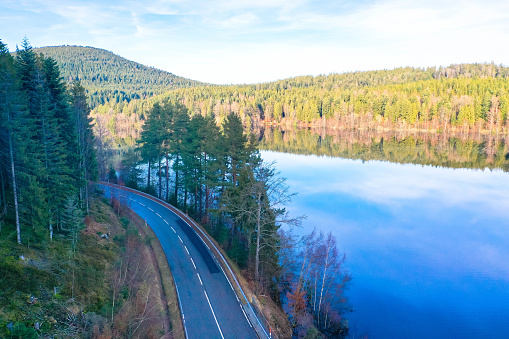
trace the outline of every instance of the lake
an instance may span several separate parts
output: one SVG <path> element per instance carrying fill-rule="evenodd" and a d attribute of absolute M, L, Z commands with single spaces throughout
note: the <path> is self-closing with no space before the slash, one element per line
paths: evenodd
<path fill-rule="evenodd" d="M 287 180 L 292 192 L 299 192 L 288 208 L 294 216 L 304 214 L 308 216 L 298 233 L 308 233 L 315 227 L 325 232 L 332 231 L 337 238 L 339 250 L 346 252 L 348 269 L 353 279 L 347 294 L 354 309 L 348 316 L 352 338 L 367 334 L 371 338 L 482 338 L 509 337 L 509 174 L 499 169 L 486 169 L 446 168 L 428 165 L 402 164 L 385 161 L 365 161 L 326 156 L 300 155 L 270 151 L 261 151 L 263 160 L 277 162 L 276 167 Z M 488 151 L 486 168 L 495 162 Z M 458 163 L 449 167 L 461 167 Z"/>

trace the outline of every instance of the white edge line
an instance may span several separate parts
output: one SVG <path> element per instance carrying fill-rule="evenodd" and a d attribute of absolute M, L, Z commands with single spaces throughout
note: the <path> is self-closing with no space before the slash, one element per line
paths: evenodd
<path fill-rule="evenodd" d="M 242 289 L 242 288 L 234 276 L 234 278 L 241 291 L 246 302 L 249 307 L 254 312 L 251 305 L 247 299 L 247 298 Z M 264 327 L 261 323 L 257 316 L 254 317 L 267 337 L 269 336 Z M 160 204 L 171 212 L 177 215 L 178 217 L 178 214 L 174 212 L 174 211 L 163 204 L 165 202 L 161 200 L 162 199 L 154 198 L 161 202 Z M 231 269 L 223 256 L 219 250 L 217 250 L 222 260 L 227 266 L 231 273 Z M 210 240 L 208 236 L 200 229 L 199 228 L 200 233 L 206 238 Z M 187 224 L 194 230 L 187 220 L 180 218 Z M 211 250 L 210 249 L 206 242 L 202 239 L 202 241 L 209 250 Z M 240 299 L 237 297 L 237 293 L 234 293 L 238 301 Z M 230 282 L 228 277 L 229 276 L 225 275 L 226 279 Z M 141 194 L 135 193 L 136 194 L 142 196 Z M 107 186 L 111 189 L 108 185 L 104 185 L 106 186 Z M 186 336 L 187 334 L 187 328 L 186 330 Z M 100 184 L 98 185 L 103 185 L 103 184 L 98 183 Z M 117 190 L 119 189 L 115 187 Z M 173 231 L 176 233 L 174 229 Z M 199 233 L 197 232 L 195 231 L 195 233 Z M 221 265 L 220 266 L 222 269 Z M 224 275 L 224 270 L 223 273 Z M 233 271 L 232 274 L 233 276 Z M 222 331 L 221 334 L 222 336 Z"/>
<path fill-rule="evenodd" d="M 239 304 L 242 311 L 247 321 L 250 326 L 251 328 L 252 326 L 247 316 L 247 315 L 244 310 L 241 304 Z"/>
<path fill-rule="evenodd" d="M 189 338 L 187 331 L 187 329 L 185 325 L 185 319 L 181 301 L 180 296 L 177 285 L 175 282 L 175 287 L 178 301 L 180 308 L 180 309 L 182 316 L 182 320 L 185 333 L 185 337 L 188 338 Z"/>
<path fill-rule="evenodd" d="M 232 290 L 235 292 L 235 291 L 229 279 L 226 279 L 228 282 Z M 218 263 L 218 265 L 221 269 L 222 270 L 224 275 L 225 275 L 226 278 L 227 276 L 222 267 L 223 266 Z M 237 293 L 234 293 L 237 298 L 238 301 Z"/>
<path fill-rule="evenodd" d="M 205 295 L 212 312 L 214 318 L 217 326 L 221 335 L 221 338 L 224 339 L 224 337 L 218 322 L 213 309 L 210 302 L 208 297 L 206 291 L 204 291 Z"/>

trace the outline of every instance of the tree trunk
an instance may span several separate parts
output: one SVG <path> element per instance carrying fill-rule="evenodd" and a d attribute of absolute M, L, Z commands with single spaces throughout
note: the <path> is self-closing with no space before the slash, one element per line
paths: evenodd
<path fill-rule="evenodd" d="M 176 166 L 175 171 L 175 203 L 177 206 L 178 198 L 178 178 L 179 174 L 178 167 L 179 158 L 179 154 L 177 152 L 176 156 L 175 165 Z"/>
<path fill-rule="evenodd" d="M 184 200 L 183 209 L 186 214 L 187 214 L 187 201 L 188 191 L 187 186 L 185 186 L 184 191 Z"/>
<path fill-rule="evenodd" d="M 194 211 L 195 217 L 198 217 L 198 180 L 199 182 L 198 176 L 197 169 L 194 170 L 195 174 L 195 182 L 194 199 Z"/>
<path fill-rule="evenodd" d="M 88 180 L 87 175 L 88 177 L 87 171 L 85 171 L 85 175 L 84 179 L 85 183 L 84 185 L 85 199 L 87 215 L 89 212 L 89 202 L 88 185 Z"/>
<path fill-rule="evenodd" d="M 162 181 L 161 164 L 161 159 L 158 159 L 159 182 L 159 193 L 158 197 L 161 198 L 162 198 Z"/>
<path fill-rule="evenodd" d="M 259 266 L 260 262 L 259 258 L 260 252 L 261 228 L 261 193 L 258 193 L 258 200 L 257 221 L 257 236 L 256 245 L 255 266 L 255 280 L 258 284 L 259 280 Z"/>
<path fill-rule="evenodd" d="M 319 326 L 320 318 L 320 313 L 322 301 L 324 287 L 325 279 L 328 267 L 329 259 L 329 253 L 331 248 L 331 244 L 330 237 L 328 237 L 327 242 L 327 248 L 325 256 L 325 263 L 323 272 L 321 288 L 320 293 L 319 303 L 317 315 L 317 327 L 320 328 Z"/>
<path fill-rule="evenodd" d="M 166 155 L 166 200 L 168 203 L 169 199 L 169 170 L 168 155 Z"/>
<path fill-rule="evenodd" d="M 6 197 L 5 186 L 3 170 L 4 169 L 0 168 L 0 177 L 2 192 L 2 201 L 0 204 L 0 206 L 3 206 L 3 214 L 6 214 L 7 208 L 7 202 Z"/>
<path fill-rule="evenodd" d="M 53 227 L 51 215 L 51 211 L 50 209 L 49 225 L 50 239 L 52 242 L 53 234 Z"/>
<path fill-rule="evenodd" d="M 16 220 L 17 244 L 21 244 L 20 228 L 19 215 L 19 211 L 17 195 L 17 185 L 15 173 L 15 168 L 13 152 L 12 139 L 10 128 L 10 127 L 9 128 L 8 134 L 9 144 L 10 160 L 11 164 L 12 178 L 13 192 L 14 197 L 15 213 Z M 10 117 L 8 113 L 9 119 L 9 126 L 10 124 Z"/>
<path fill-rule="evenodd" d="M 45 116 L 41 113 L 42 117 L 43 137 L 43 141 L 45 158 L 46 176 L 47 174 L 46 182 L 47 180 L 47 185 L 49 185 L 49 166 L 48 153 L 47 138 L 48 140 L 46 129 L 46 123 Z M 49 215 L 49 227 L 50 239 L 52 242 L 53 232 L 53 227 L 51 219 L 51 204 L 50 202 Z M 48 192 L 50 191 L 48 186 Z M 51 197 L 48 198 L 51 200 Z"/>
<path fill-rule="evenodd" d="M 147 185 L 147 189 L 151 188 L 150 187 L 151 175 L 151 164 L 149 159 L 148 164 L 148 172 Z"/>

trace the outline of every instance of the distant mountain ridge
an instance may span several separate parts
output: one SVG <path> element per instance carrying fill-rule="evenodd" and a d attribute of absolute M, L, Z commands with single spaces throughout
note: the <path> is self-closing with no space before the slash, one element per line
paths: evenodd
<path fill-rule="evenodd" d="M 62 77 L 67 81 L 80 80 L 90 98 L 90 103 L 92 107 L 107 103 L 129 102 L 134 99 L 144 99 L 174 89 L 207 85 L 200 82 L 175 75 L 169 72 L 146 66 L 126 59 L 106 50 L 92 47 L 72 46 L 52 46 L 33 49 L 36 54 L 40 53 L 55 60 L 60 68 Z"/>

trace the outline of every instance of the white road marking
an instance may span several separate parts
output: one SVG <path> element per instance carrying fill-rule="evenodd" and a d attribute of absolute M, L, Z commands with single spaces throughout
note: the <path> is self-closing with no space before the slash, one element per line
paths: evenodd
<path fill-rule="evenodd" d="M 217 326 L 221 335 L 221 338 L 224 339 L 224 338 L 223 334 L 219 325 L 213 309 L 210 302 L 208 297 L 206 291 L 204 291 L 206 297 L 209 305 L 210 307 L 214 318 Z"/>
<path fill-rule="evenodd" d="M 180 296 L 177 285 L 175 282 L 175 288 L 177 295 L 178 302 L 180 307 L 180 310 L 182 310 L 182 306 Z M 188 338 L 187 329 L 185 323 L 185 317 L 183 312 L 181 313 L 182 315 L 183 325 L 185 332 L 185 337 Z"/>
<path fill-rule="evenodd" d="M 247 321 L 251 328 L 252 326 L 248 318 L 247 317 L 247 316 L 242 306 L 242 305 L 239 304 L 244 315 Z"/>
<path fill-rule="evenodd" d="M 172 229 L 175 234 L 176 232 L 172 226 L 171 229 Z"/>
<path fill-rule="evenodd" d="M 158 215 L 160 214 L 156 212 L 156 215 L 162 218 L 161 215 Z"/>
<path fill-rule="evenodd" d="M 224 336 L 220 327 L 216 316 L 207 294 L 205 290 L 204 292 L 210 308 L 222 338 L 224 339 Z M 239 304 L 244 315 L 246 319 L 252 328 L 252 325 L 249 320 L 239 300 Z M 232 289 L 235 291 L 231 283 L 225 273 L 221 265 L 219 265 Z M 184 315 L 182 312 L 182 316 L 184 325 L 184 329 L 186 333 L 187 338 L 187 328 L 186 328 Z M 160 217 L 169 225 L 168 221 L 167 221 L 160 215 L 157 212 L 156 214 Z M 191 262 L 196 270 L 196 266 L 193 259 L 191 257 Z M 199 273 L 197 273 L 200 282 L 203 286 Z M 178 237 L 182 244 L 184 242 L 179 235 Z M 210 251 L 210 248 L 204 240 L 205 245 Z M 154 210 L 149 207 L 147 208 L 154 213 Z M 174 233 L 176 233 L 175 228 L 171 227 Z M 236 293 L 234 294 L 238 301 L 239 299 Z M 189 254 L 188 248 L 184 245 L 187 252 Z M 147 206 L 140 202 L 139 202 L 140 205 Z M 134 199 L 128 198 L 131 200 L 135 201 Z M 171 210 L 165 206 L 168 210 L 173 211 Z M 177 292 L 178 295 L 178 289 Z M 180 297 L 179 300 L 180 303 Z"/>
<path fill-rule="evenodd" d="M 234 289 L 228 277 L 223 269 L 221 265 L 218 264 L 220 263 L 217 263 L 218 265 L 221 269 L 232 290 L 233 290 L 236 297 L 237 297 L 237 294 L 236 294 Z M 238 298 L 237 299 L 238 301 Z"/>

